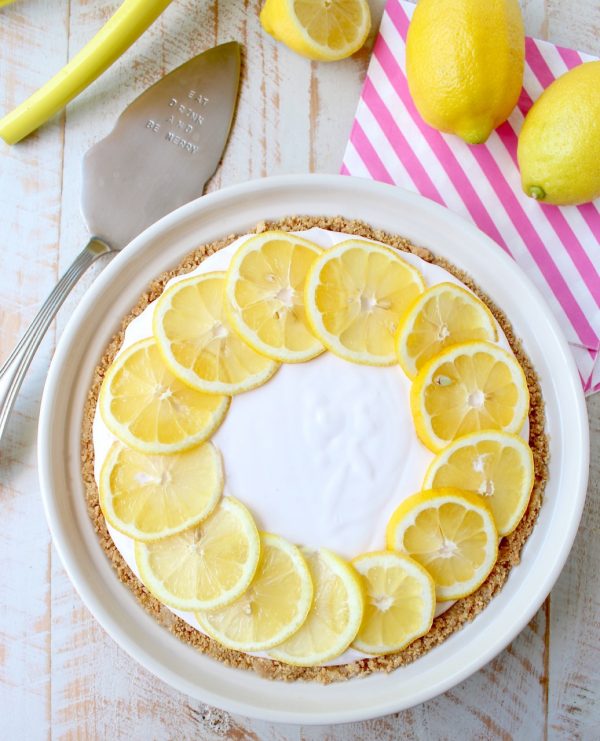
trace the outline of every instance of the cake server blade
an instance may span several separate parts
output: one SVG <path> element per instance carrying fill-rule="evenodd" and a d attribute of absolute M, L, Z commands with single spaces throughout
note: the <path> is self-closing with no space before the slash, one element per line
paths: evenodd
<path fill-rule="evenodd" d="M 135 99 L 119 118 L 111 133 L 88 151 L 83 162 L 82 212 L 91 236 L 89 241 L 43 304 L 34 320 L 0 370 L 0 439 L 30 363 L 53 318 L 77 280 L 99 256 L 120 250 L 149 225 L 174 209 L 201 195 L 207 182 L 218 166 L 231 128 L 239 85 L 241 52 L 239 43 L 229 42 L 206 51 L 177 68 Z"/>
<path fill-rule="evenodd" d="M 240 71 L 240 45 L 234 41 L 210 49 L 177 68 L 143 93 L 122 113 L 111 133 L 87 152 L 83 162 L 82 212 L 91 234 L 106 241 L 114 248 L 124 246 L 153 222 L 178 207 L 201 195 L 207 182 L 219 164 L 229 134 L 236 103 Z"/>

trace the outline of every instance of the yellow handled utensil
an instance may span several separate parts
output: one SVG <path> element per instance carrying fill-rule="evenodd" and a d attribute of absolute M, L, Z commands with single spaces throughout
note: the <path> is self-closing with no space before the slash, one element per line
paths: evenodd
<path fill-rule="evenodd" d="M 13 144 L 21 140 L 44 123 L 81 92 L 120 57 L 131 45 L 156 19 L 173 0 L 124 0 L 121 6 L 90 42 L 58 73 L 27 100 L 0 120 L 0 136 L 7 144 Z"/>

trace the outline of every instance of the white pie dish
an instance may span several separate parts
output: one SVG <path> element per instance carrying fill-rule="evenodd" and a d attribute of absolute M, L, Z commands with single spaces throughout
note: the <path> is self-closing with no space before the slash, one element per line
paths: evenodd
<path fill-rule="evenodd" d="M 541 297 L 514 263 L 490 240 L 463 219 L 420 196 L 374 182 L 334 176 L 303 175 L 271 178 L 236 186 L 208 195 L 170 214 L 134 240 L 97 279 L 71 319 L 61 339 L 49 373 L 42 405 L 39 435 L 39 468 L 43 499 L 53 539 L 67 571 L 89 609 L 118 643 L 143 665 L 181 691 L 230 711 L 273 721 L 308 723 L 348 722 L 401 710 L 444 691 L 482 666 L 507 645 L 534 614 L 558 577 L 574 538 L 585 497 L 588 462 L 588 424 L 579 378 L 567 346 Z M 509 317 L 538 373 L 544 394 L 551 451 L 550 480 L 538 522 L 524 549 L 522 563 L 513 570 L 505 587 L 479 617 L 415 663 L 397 671 L 325 687 L 310 683 L 279 684 L 218 663 L 171 636 L 145 613 L 130 591 L 118 581 L 93 531 L 84 500 L 79 461 L 80 433 L 84 402 L 95 367 L 106 344 L 150 280 L 178 262 L 196 246 L 233 232 L 242 233 L 259 221 L 293 214 L 346 215 L 412 239 L 467 271 Z"/>

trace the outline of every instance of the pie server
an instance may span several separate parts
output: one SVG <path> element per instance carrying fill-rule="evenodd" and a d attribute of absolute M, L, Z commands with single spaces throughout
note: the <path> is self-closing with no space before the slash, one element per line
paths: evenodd
<path fill-rule="evenodd" d="M 89 242 L 60 280 L 43 305 L 25 334 L 0 370 L 0 438 L 29 365 L 49 325 L 71 289 L 90 265 L 101 255 L 118 252 L 147 227 L 169 212 L 201 195 L 208 180 L 217 168 L 227 141 L 233 118 L 239 85 L 241 52 L 238 42 L 229 42 L 205 51 L 173 71 L 136 98 L 120 116 L 112 132 L 87 152 L 83 162 L 82 212 L 91 236 Z"/>

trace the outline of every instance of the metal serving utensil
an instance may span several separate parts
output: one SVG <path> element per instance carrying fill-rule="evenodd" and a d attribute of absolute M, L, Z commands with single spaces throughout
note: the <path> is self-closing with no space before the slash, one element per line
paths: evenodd
<path fill-rule="evenodd" d="M 102 255 L 118 252 L 147 227 L 169 212 L 201 195 L 207 182 L 218 166 L 231 128 L 239 84 L 241 52 L 238 42 L 229 42 L 207 50 L 174 70 L 135 99 L 121 115 L 111 133 L 87 152 L 83 161 L 82 214 L 92 237 L 48 297 L 30 326 L 0 370 L 0 439 L 32 358 L 55 315 L 73 286 L 92 263 Z"/>

